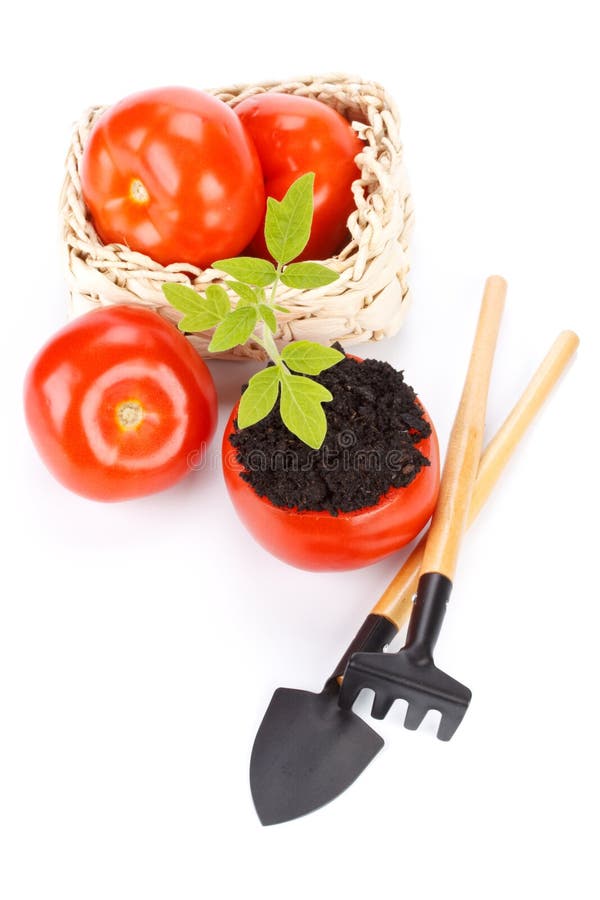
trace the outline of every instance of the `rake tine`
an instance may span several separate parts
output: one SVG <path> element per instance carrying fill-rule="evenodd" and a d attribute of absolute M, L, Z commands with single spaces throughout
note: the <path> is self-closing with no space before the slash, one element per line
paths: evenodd
<path fill-rule="evenodd" d="M 437 738 L 442 741 L 448 741 L 452 738 L 462 721 L 463 716 L 454 716 L 442 714 L 437 733 Z"/>
<path fill-rule="evenodd" d="M 349 680 L 347 688 L 346 702 L 343 708 L 347 710 L 351 710 L 362 691 L 364 689 L 368 687 L 367 685 L 358 684 L 354 687 Z"/>
<path fill-rule="evenodd" d="M 410 730 L 417 730 L 421 724 L 426 715 L 429 710 L 425 707 L 411 702 L 408 706 L 404 721 L 404 727 Z"/>
<path fill-rule="evenodd" d="M 394 698 L 391 698 L 382 693 L 378 693 L 376 692 L 374 697 L 371 714 L 373 718 L 381 720 L 385 718 L 391 707 L 394 702 Z"/>

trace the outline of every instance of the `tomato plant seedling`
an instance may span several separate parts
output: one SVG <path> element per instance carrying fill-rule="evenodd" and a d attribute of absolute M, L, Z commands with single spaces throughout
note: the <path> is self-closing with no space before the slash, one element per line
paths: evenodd
<path fill-rule="evenodd" d="M 309 239 L 313 214 L 314 173 L 305 173 L 293 183 L 281 201 L 268 197 L 264 231 L 267 247 L 277 265 L 267 260 L 249 257 L 238 257 L 214 262 L 213 267 L 234 279 L 226 282 L 238 298 L 234 308 L 226 290 L 219 284 L 210 285 L 203 296 L 188 286 L 170 283 L 163 285 L 163 293 L 171 305 L 183 313 L 179 328 L 190 333 L 215 328 L 208 350 L 222 352 L 252 340 L 264 349 L 273 364 L 252 376 L 241 399 L 237 419 L 239 428 L 246 428 L 266 417 L 278 401 L 281 418 L 288 429 L 310 447 L 320 449 L 326 434 L 327 424 L 322 404 L 333 399 L 330 391 L 312 378 L 344 359 L 344 354 L 333 348 L 304 340 L 290 343 L 280 352 L 274 339 L 277 326 L 275 311 L 288 312 L 276 302 L 278 283 L 297 289 L 312 289 L 328 285 L 339 278 L 338 274 L 317 262 L 292 262 L 301 254 Z"/>

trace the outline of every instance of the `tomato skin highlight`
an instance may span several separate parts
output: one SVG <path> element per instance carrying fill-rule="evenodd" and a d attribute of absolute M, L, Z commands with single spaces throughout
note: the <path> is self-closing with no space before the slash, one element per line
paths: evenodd
<path fill-rule="evenodd" d="M 440 480 L 440 461 L 437 435 L 426 410 L 424 415 L 432 427 L 431 435 L 417 446 L 430 461 L 430 466 L 423 468 L 407 487 L 390 489 L 375 506 L 334 516 L 322 511 L 302 511 L 278 507 L 266 498 L 259 496 L 249 484 L 240 477 L 244 469 L 228 439 L 233 432 L 239 404 L 235 405 L 226 426 L 222 444 L 222 465 L 227 488 L 238 517 L 259 544 L 279 559 L 295 567 L 312 571 L 341 571 L 364 567 L 380 560 L 403 547 L 416 537 L 431 517 L 438 497 Z"/>
<path fill-rule="evenodd" d="M 365 147 L 345 118 L 334 109 L 319 101 L 299 96 L 269 92 L 249 97 L 234 108 L 256 147 L 264 176 L 266 194 L 280 200 L 293 182 L 305 172 L 315 172 L 313 224 L 308 244 L 298 259 L 327 259 L 341 250 L 348 240 L 347 219 L 356 207 L 351 185 L 361 175 L 354 158 Z M 263 233 L 265 215 L 250 244 L 249 254 L 270 259 Z"/>
<path fill-rule="evenodd" d="M 81 167 L 82 192 L 96 231 L 104 243 L 119 243 L 146 254 L 163 265 L 186 262 L 205 268 L 216 260 L 237 255 L 243 250 L 259 225 L 265 203 L 263 178 L 255 148 L 234 112 L 223 102 L 212 96 L 190 88 L 168 87 L 138 93 L 125 98 L 104 112 L 96 122 L 85 145 Z"/>
<path fill-rule="evenodd" d="M 24 389 L 25 418 L 33 441 L 47 468 L 64 486 L 87 498 L 104 501 L 115 501 L 144 496 L 165 489 L 180 480 L 190 470 L 192 457 L 204 452 L 216 429 L 218 399 L 210 371 L 181 333 L 152 310 L 117 305 L 89 312 L 65 326 L 40 350 L 27 372 Z"/>

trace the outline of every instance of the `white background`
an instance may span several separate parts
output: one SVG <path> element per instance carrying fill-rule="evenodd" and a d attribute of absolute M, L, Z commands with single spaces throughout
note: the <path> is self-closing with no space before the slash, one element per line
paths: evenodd
<path fill-rule="evenodd" d="M 592 854 L 597 847 L 597 632 L 598 249 L 599 237 L 598 46 L 593 3 L 323 3 L 107 3 L 13 4 L 3 22 L 2 89 L 2 380 L 2 591 L 0 605 L 0 896 L 5 900 L 189 900 L 200 897 L 404 896 L 464 898 L 598 896 Z M 66 294 L 56 248 L 56 207 L 71 124 L 88 104 L 112 102 L 137 89 L 175 83 L 205 87 L 330 71 L 356 72 L 385 83 L 402 111 L 405 149 L 417 210 L 411 278 L 415 301 L 402 333 L 371 352 L 403 368 L 429 408 L 444 447 L 460 390 L 484 278 L 493 271 L 508 278 L 509 291 L 489 400 L 488 437 L 497 428 L 559 330 L 572 327 L 583 339 L 577 359 L 534 426 L 464 548 L 452 603 L 437 654 L 439 663 L 474 689 L 472 708 L 451 744 L 436 741 L 430 721 L 416 735 L 403 730 L 400 708 L 378 726 L 387 746 L 354 786 L 331 805 L 293 824 L 263 829 L 254 814 L 246 775 L 253 736 L 275 686 L 318 689 L 403 556 L 356 573 L 317 575 L 289 569 L 256 546 L 234 517 L 218 469 L 196 473 L 163 495 L 119 505 L 97 505 L 67 493 L 45 472 L 30 443 L 22 418 L 21 385 L 28 360 L 65 319 Z M 222 424 L 251 367 L 214 363 Z"/>

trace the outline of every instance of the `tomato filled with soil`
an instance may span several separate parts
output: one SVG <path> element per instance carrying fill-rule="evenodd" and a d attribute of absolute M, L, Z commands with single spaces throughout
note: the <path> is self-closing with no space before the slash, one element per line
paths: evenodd
<path fill-rule="evenodd" d="M 440 476 L 439 450 L 436 433 L 425 408 L 399 372 L 386 362 L 349 357 L 314 378 L 330 390 L 334 400 L 323 405 L 327 419 L 327 435 L 320 450 L 310 449 L 284 427 L 277 408 L 255 425 L 239 430 L 236 419 L 238 406 L 233 409 L 224 433 L 222 450 L 225 481 L 238 516 L 257 541 L 278 558 L 300 568 L 320 571 L 353 569 L 374 563 L 408 544 L 429 521 L 437 500 Z"/>

